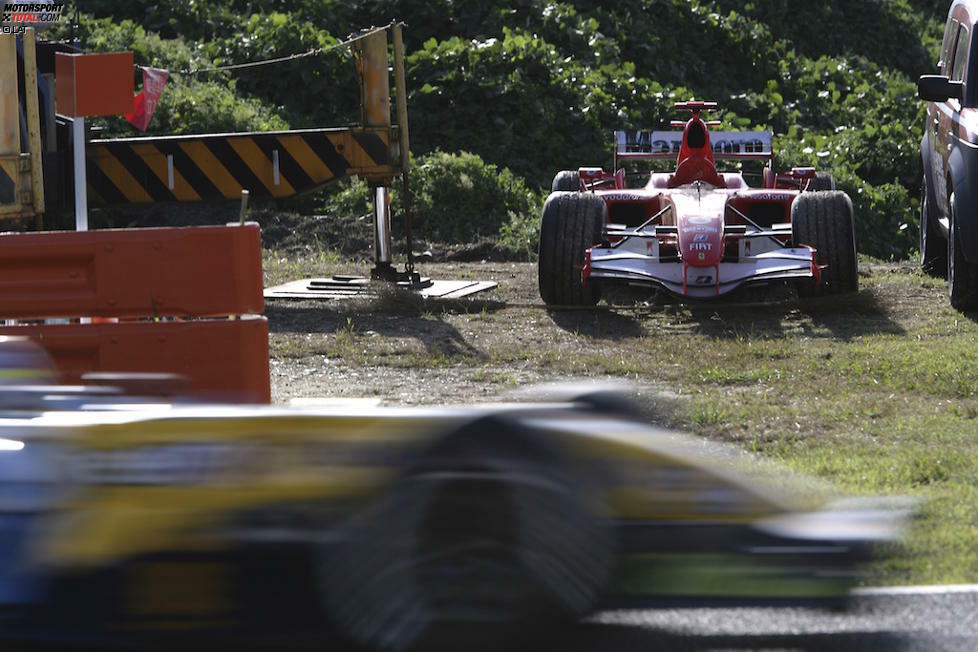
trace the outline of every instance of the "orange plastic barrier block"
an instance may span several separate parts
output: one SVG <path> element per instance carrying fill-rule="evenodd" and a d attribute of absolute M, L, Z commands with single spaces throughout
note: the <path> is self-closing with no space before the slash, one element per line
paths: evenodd
<path fill-rule="evenodd" d="M 82 117 L 108 115 L 120 115 L 133 112 L 134 103 L 134 56 L 132 51 L 108 53 L 55 53 L 56 84 L 58 89 L 56 101 L 57 112 L 74 117 Z"/>
<path fill-rule="evenodd" d="M 52 317 L 208 317 L 262 313 L 263 309 L 260 231 L 257 223 L 238 226 L 125 229 L 78 232 L 13 233 L 0 236 L 0 318 L 26 319 Z"/>
<path fill-rule="evenodd" d="M 205 400 L 257 403 L 268 403 L 270 399 L 268 323 L 264 317 L 251 317 L 246 319 L 155 322 L 148 321 L 87 324 L 0 326 L 0 335 L 20 335 L 30 337 L 43 345 L 64 377 L 65 382 L 80 383 L 82 375 L 91 372 L 146 372 L 179 374 L 186 377 L 186 394 Z"/>

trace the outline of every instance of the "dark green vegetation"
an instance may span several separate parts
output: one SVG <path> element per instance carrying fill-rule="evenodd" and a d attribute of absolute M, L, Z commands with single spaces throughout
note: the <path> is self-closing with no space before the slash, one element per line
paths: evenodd
<path fill-rule="evenodd" d="M 413 154 L 473 152 L 488 164 L 511 169 L 517 180 L 499 174 L 500 187 L 485 196 L 508 193 L 522 178 L 530 189 L 544 194 L 555 171 L 589 164 L 610 166 L 610 133 L 617 128 L 656 128 L 676 116 L 671 103 L 691 97 L 719 100 L 724 129 L 772 128 L 775 132 L 779 167 L 813 164 L 831 170 L 855 204 L 859 250 L 880 258 L 906 257 L 917 241 L 918 154 L 923 104 L 915 99 L 915 78 L 934 69 L 947 2 L 935 0 L 850 0 L 816 4 L 786 0 L 631 0 L 608 4 L 525 0 L 509 3 L 468 0 L 296 0 L 131 3 L 117 0 L 95 0 L 84 4 L 80 32 L 84 45 L 97 50 L 133 48 L 137 63 L 179 71 L 281 56 L 332 45 L 359 28 L 405 20 Z M 353 63 L 343 49 L 314 57 L 230 73 L 178 74 L 167 88 L 150 129 L 157 134 L 341 125 L 358 120 L 358 95 Z M 465 211 L 443 230 L 442 216 L 419 211 L 427 239 L 472 239 L 508 227 L 511 252 L 534 251 L 540 196 L 529 202 L 519 200 L 488 220 L 477 210 Z M 108 133 L 133 133 L 120 119 L 106 122 Z M 328 200 L 316 207 L 341 218 L 340 205 Z M 469 164 L 438 156 L 447 171 Z M 430 184 L 457 184 L 451 174 L 439 174 Z M 441 189 L 430 196 L 463 196 L 460 190 Z"/>

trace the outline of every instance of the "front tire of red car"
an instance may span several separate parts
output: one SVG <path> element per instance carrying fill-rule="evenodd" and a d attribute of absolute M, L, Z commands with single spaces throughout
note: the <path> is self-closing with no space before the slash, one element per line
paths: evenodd
<path fill-rule="evenodd" d="M 585 250 L 600 242 L 606 219 L 607 210 L 605 202 L 594 193 L 566 192 L 556 192 L 549 196 L 543 208 L 538 259 L 538 281 L 540 294 L 547 306 L 588 307 L 596 305 L 601 295 L 594 282 L 583 283 L 582 270 L 585 260 Z"/>
<path fill-rule="evenodd" d="M 954 207 L 954 198 L 952 194 L 951 203 L 952 218 L 949 231 L 948 246 L 948 263 L 947 267 L 949 287 L 950 303 L 956 309 L 962 311 L 969 311 L 978 309 L 978 266 L 965 260 L 960 241 L 960 234 L 957 234 L 957 216 Z"/>
<path fill-rule="evenodd" d="M 845 193 L 836 190 L 812 193 L 803 193 L 796 198 L 791 209 L 792 235 L 795 246 L 806 245 L 816 249 L 816 263 L 825 266 L 820 273 L 820 282 L 816 285 L 809 280 L 798 281 L 797 289 L 802 298 L 853 292 L 858 291 L 858 273 L 852 203 Z"/>

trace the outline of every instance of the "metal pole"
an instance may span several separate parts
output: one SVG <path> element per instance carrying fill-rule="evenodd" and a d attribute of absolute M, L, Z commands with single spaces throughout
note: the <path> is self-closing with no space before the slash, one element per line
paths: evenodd
<path fill-rule="evenodd" d="M 42 216 L 45 210 L 39 110 L 38 95 L 38 84 L 36 60 L 35 35 L 33 28 L 27 28 L 23 37 L 24 66 L 25 82 L 25 94 L 31 166 L 31 181 L 33 208 L 38 228 L 43 227 Z"/>
<path fill-rule="evenodd" d="M 404 50 L 402 32 L 403 23 L 395 22 L 392 26 L 395 82 L 396 102 L 396 116 L 398 128 L 400 160 L 401 158 L 403 200 L 405 219 L 405 232 L 407 251 L 407 271 L 411 274 L 414 270 L 412 226 L 412 199 L 409 182 L 410 159 L 406 85 L 404 59 Z"/>
<path fill-rule="evenodd" d="M 239 225 L 243 226 L 245 223 L 248 210 L 248 204 L 250 193 L 248 190 L 244 189 L 241 192 L 241 197 L 239 219 Z"/>
<path fill-rule="evenodd" d="M 87 194 L 87 183 L 85 163 L 85 125 L 83 117 L 74 117 L 72 126 L 74 175 L 75 203 L 76 231 L 88 231 Z"/>
<path fill-rule="evenodd" d="M 379 186 L 374 189 L 375 223 L 375 240 L 376 264 L 377 268 L 383 268 L 390 267 L 392 260 L 391 252 L 392 248 L 389 187 Z"/>

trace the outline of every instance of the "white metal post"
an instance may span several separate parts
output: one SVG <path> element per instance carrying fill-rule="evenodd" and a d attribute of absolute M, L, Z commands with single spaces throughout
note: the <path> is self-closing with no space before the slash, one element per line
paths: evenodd
<path fill-rule="evenodd" d="M 87 194 L 87 183 L 85 161 L 85 126 L 83 117 L 75 117 L 72 122 L 74 175 L 76 231 L 88 231 Z"/>
<path fill-rule="evenodd" d="M 375 188 L 374 202 L 375 208 L 375 261 L 378 267 L 390 265 L 392 260 L 391 251 L 392 247 L 389 187 L 379 186 Z"/>

